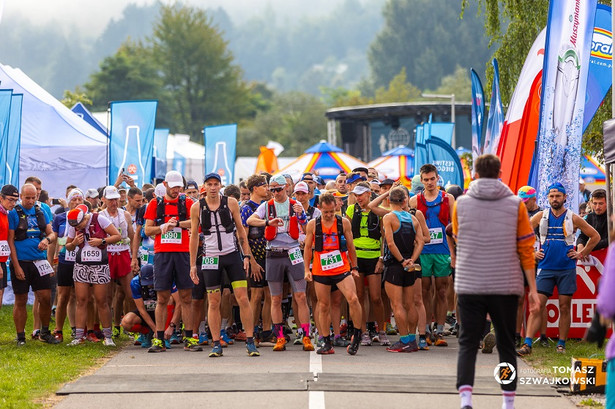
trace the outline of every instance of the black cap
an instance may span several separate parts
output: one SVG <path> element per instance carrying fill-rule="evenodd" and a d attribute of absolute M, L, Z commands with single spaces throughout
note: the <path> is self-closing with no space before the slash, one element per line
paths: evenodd
<path fill-rule="evenodd" d="M 391 178 L 387 178 L 380 182 L 380 186 L 387 185 L 392 185 L 394 184 L 394 180 L 390 179 Z"/>
<path fill-rule="evenodd" d="M 205 182 L 210 179 L 213 178 L 217 179 L 221 184 L 221 178 L 219 174 L 214 172 L 210 172 L 212 173 L 207 174 L 204 179 Z"/>
<path fill-rule="evenodd" d="M 19 190 L 14 186 L 9 184 L 2 186 L 1 192 L 2 196 L 9 197 L 19 198 Z"/>
<path fill-rule="evenodd" d="M 352 172 L 363 172 L 368 173 L 368 169 L 364 167 L 358 167 L 354 169 L 353 168 Z"/>
<path fill-rule="evenodd" d="M 199 189 L 198 185 L 196 181 L 191 180 L 186 183 L 186 189 L 191 188 L 191 187 L 197 190 Z"/>

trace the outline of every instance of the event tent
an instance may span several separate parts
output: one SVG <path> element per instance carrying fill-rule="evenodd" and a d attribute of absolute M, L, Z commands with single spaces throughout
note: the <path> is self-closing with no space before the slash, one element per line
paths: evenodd
<path fill-rule="evenodd" d="M 599 184 L 604 184 L 606 179 L 605 171 L 602 165 L 592 156 L 585 155 L 581 157 L 581 164 L 580 177 L 583 178 L 588 185 Z"/>
<path fill-rule="evenodd" d="M 303 173 L 318 171 L 318 173 L 324 180 L 334 180 L 341 171 L 348 173 L 353 169 L 359 167 L 367 167 L 367 164 L 356 158 L 346 153 L 341 149 L 324 141 L 320 142 L 307 149 L 304 154 L 300 156 L 294 161 L 280 169 L 276 174 L 290 174 L 294 180 L 298 180 Z"/>
<path fill-rule="evenodd" d="M 0 83 L 2 88 L 13 89 L 13 93 L 23 93 L 21 150 L 20 161 L 20 183 L 29 176 L 37 176 L 43 180 L 43 188 L 47 190 L 52 197 L 64 197 L 66 186 L 73 183 L 83 189 L 105 185 L 107 176 L 107 138 L 79 117 L 36 83 L 20 70 L 0 63 Z"/>
<path fill-rule="evenodd" d="M 382 156 L 370 162 L 368 167 L 373 167 L 378 171 L 380 176 L 396 180 L 402 178 L 402 183 L 409 184 L 414 172 L 414 150 L 402 145 L 398 147 L 385 152 L 384 152 Z"/>

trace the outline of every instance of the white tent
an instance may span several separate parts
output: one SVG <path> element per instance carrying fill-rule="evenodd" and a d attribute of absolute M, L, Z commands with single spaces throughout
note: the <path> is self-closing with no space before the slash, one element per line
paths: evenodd
<path fill-rule="evenodd" d="M 13 93 L 23 93 L 21 150 L 20 157 L 20 184 L 29 176 L 38 176 L 43 182 L 43 188 L 47 190 L 52 197 L 64 197 L 66 186 L 73 184 L 85 189 L 102 186 L 106 184 L 107 164 L 107 138 L 62 104 L 20 70 L 0 63 L 0 87 L 4 89 L 13 89 Z"/>

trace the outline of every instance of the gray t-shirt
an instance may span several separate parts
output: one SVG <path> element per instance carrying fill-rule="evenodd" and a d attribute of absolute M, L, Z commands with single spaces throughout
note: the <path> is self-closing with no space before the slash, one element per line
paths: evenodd
<path fill-rule="evenodd" d="M 289 219 L 290 219 L 289 215 L 290 203 L 288 198 L 285 202 L 279 203 L 274 201 L 276 213 L 276 217 L 281 218 L 284 222 L 284 224 L 278 227 L 276 238 L 272 241 L 268 242 L 268 248 L 278 248 L 287 249 L 299 246 L 298 240 L 292 239 L 287 232 L 288 232 Z M 255 213 L 263 220 L 267 219 L 267 202 L 263 202 L 258 208 Z M 302 205 L 298 202 L 299 205 Z"/>

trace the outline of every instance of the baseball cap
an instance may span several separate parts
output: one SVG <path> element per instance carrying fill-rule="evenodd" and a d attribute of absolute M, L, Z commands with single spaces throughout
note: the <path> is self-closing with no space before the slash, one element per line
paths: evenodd
<path fill-rule="evenodd" d="M 179 172 L 175 171 L 168 171 L 165 177 L 165 181 L 170 188 L 177 187 L 183 187 L 184 185 L 183 177 L 182 176 Z"/>
<path fill-rule="evenodd" d="M 324 179 L 320 176 L 315 176 L 314 179 L 318 185 L 325 185 Z"/>
<path fill-rule="evenodd" d="M 153 285 L 153 273 L 154 269 L 152 264 L 146 264 L 141 267 L 140 274 L 140 284 L 143 286 L 148 286 Z"/>
<path fill-rule="evenodd" d="M 353 168 L 352 172 L 365 172 L 366 174 L 368 173 L 368 169 L 364 167 L 358 167 L 354 169 Z"/>
<path fill-rule="evenodd" d="M 308 180 L 313 181 L 311 180 L 315 180 L 314 174 L 307 172 L 303 174 L 301 178 L 301 181 Z M 308 177 L 309 177 L 309 179 L 305 179 Z"/>
<path fill-rule="evenodd" d="M 275 175 L 277 176 L 273 176 L 270 180 L 270 184 L 272 183 L 276 183 L 280 185 L 286 185 L 287 183 L 286 179 L 284 175 Z"/>
<path fill-rule="evenodd" d="M 358 174 L 354 174 L 354 175 L 347 179 L 345 183 L 350 184 L 359 181 L 365 181 L 366 179 L 366 178 Z"/>
<path fill-rule="evenodd" d="M 206 175 L 204 179 L 205 182 L 210 179 L 214 179 L 218 180 L 221 184 L 221 178 L 219 174 L 214 172 L 211 172 Z"/>
<path fill-rule="evenodd" d="M 186 185 L 186 189 L 192 188 L 198 190 L 199 188 L 197 182 L 193 180 L 189 180 Z"/>
<path fill-rule="evenodd" d="M 121 197 L 119 193 L 117 188 L 114 186 L 107 186 L 104 190 L 103 197 L 107 199 L 118 199 Z"/>
<path fill-rule="evenodd" d="M 517 195 L 524 201 L 522 202 L 526 202 L 531 198 L 536 197 L 536 191 L 533 187 L 529 186 L 524 186 L 520 188 L 519 189 Z"/>
<path fill-rule="evenodd" d="M 298 192 L 309 193 L 309 188 L 307 184 L 307 183 L 303 182 L 300 182 L 295 185 L 294 192 Z"/>
<path fill-rule="evenodd" d="M 166 188 L 163 183 L 159 183 L 155 188 L 154 193 L 157 197 L 164 197 L 166 194 Z"/>
<path fill-rule="evenodd" d="M 372 179 L 374 180 L 370 181 L 370 183 L 375 185 L 379 186 L 381 185 L 381 181 L 380 183 L 377 179 Z"/>
<path fill-rule="evenodd" d="M 564 186 L 560 183 L 559 182 L 555 182 L 548 187 L 547 191 L 549 192 L 552 190 L 556 190 L 560 192 L 565 195 L 566 195 L 566 190 Z"/>
<path fill-rule="evenodd" d="M 392 185 L 394 184 L 394 180 L 389 178 L 386 178 L 380 182 L 380 186 L 387 185 Z"/>
<path fill-rule="evenodd" d="M 97 198 L 99 197 L 99 193 L 97 189 L 93 188 L 86 190 L 85 197 L 88 198 Z"/>
<path fill-rule="evenodd" d="M 70 210 L 67 214 L 67 221 L 69 225 L 74 227 L 80 224 L 83 220 L 83 219 L 88 212 L 88 207 L 82 204 L 83 205 L 79 205 L 74 209 Z"/>
<path fill-rule="evenodd" d="M 368 192 L 372 192 L 370 191 L 372 190 L 367 187 L 358 185 L 353 189 L 352 193 L 359 195 Z"/>
<path fill-rule="evenodd" d="M 0 193 L 4 196 L 9 197 L 19 198 L 19 193 L 18 188 L 10 184 L 8 184 L 3 186 Z"/>

